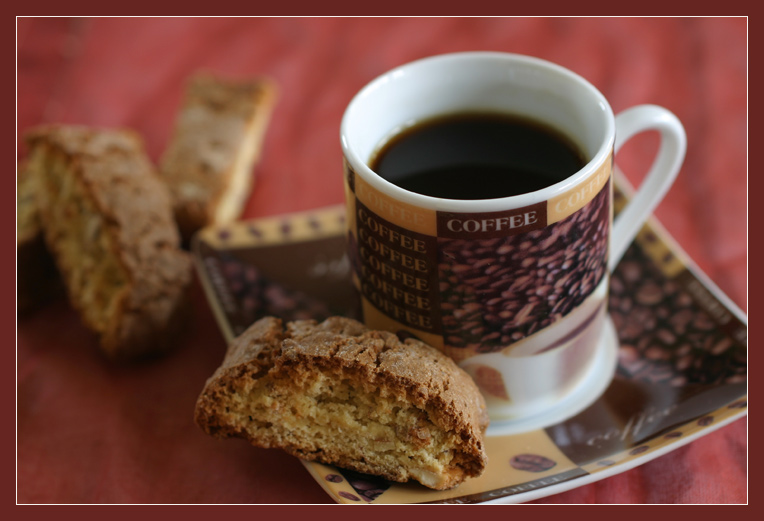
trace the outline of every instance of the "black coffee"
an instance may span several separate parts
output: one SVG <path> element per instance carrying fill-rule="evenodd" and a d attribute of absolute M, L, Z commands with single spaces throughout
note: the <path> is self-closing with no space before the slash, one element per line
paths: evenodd
<path fill-rule="evenodd" d="M 427 120 L 411 127 L 397 135 L 385 144 L 370 162 L 371 169 L 387 180 L 407 190 L 429 196 L 452 199 L 489 199 L 518 195 L 542 189 L 565 179 L 580 170 L 587 162 L 584 155 L 569 137 L 542 123 L 522 117 L 498 113 L 460 113 Z"/>

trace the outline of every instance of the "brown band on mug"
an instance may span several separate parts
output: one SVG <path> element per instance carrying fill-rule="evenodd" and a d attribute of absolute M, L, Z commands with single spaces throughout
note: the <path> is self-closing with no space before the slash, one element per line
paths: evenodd
<path fill-rule="evenodd" d="M 356 207 L 357 244 L 361 294 L 371 303 L 386 314 L 405 324 L 430 333 L 440 333 L 439 289 L 431 266 L 436 265 L 436 241 L 434 237 L 407 230 L 382 218 L 357 200 Z"/>
<path fill-rule="evenodd" d="M 358 177 L 346 163 L 346 190 L 353 193 L 355 197 L 348 197 L 348 213 L 349 239 L 351 243 L 351 257 L 356 275 L 354 282 L 361 295 L 365 321 L 370 325 L 394 330 L 410 328 L 421 334 L 439 336 L 441 328 L 439 298 L 436 275 L 431 268 L 437 261 L 437 244 L 435 236 L 418 230 L 434 230 L 434 213 L 396 200 L 380 192 Z"/>
<path fill-rule="evenodd" d="M 606 161 L 595 174 L 558 197 L 522 208 L 499 212 L 473 213 L 438 212 L 399 201 L 379 191 L 353 172 L 347 162 L 345 185 L 348 196 L 348 222 L 351 262 L 354 267 L 354 283 L 360 294 L 365 322 L 371 327 L 409 333 L 461 359 L 480 353 L 496 352 L 545 328 L 572 312 L 593 292 L 606 272 L 609 228 L 611 213 L 610 161 Z"/>

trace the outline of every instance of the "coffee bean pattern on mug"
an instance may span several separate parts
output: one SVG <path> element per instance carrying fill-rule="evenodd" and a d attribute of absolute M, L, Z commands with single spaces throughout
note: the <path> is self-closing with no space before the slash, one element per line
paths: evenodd
<path fill-rule="evenodd" d="M 554 224 L 529 232 L 506 237 L 477 240 L 438 238 L 438 261 L 444 342 L 449 347 L 466 348 L 479 352 L 495 351 L 535 333 L 564 317 L 584 301 L 597 286 L 607 270 L 610 187 L 609 182 L 593 200 L 574 214 Z"/>

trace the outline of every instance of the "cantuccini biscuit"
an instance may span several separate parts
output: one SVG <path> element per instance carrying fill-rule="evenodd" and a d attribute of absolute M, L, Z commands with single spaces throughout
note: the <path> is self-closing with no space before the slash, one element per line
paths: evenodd
<path fill-rule="evenodd" d="M 187 241 L 196 230 L 207 225 L 228 222 L 238 217 L 251 191 L 254 177 L 252 168 L 259 159 L 266 128 L 275 102 L 276 88 L 272 81 L 264 78 L 243 81 L 227 80 L 208 74 L 198 74 L 190 78 L 170 142 L 160 161 L 160 173 L 171 189 L 175 217 L 183 238 Z"/>
<path fill-rule="evenodd" d="M 36 308 L 49 298 L 60 286 L 53 262 L 45 246 L 38 208 L 37 182 L 35 177 L 31 175 L 26 167 L 26 162 L 22 161 L 17 164 L 17 211 L 16 218 L 17 230 L 16 234 L 17 246 L 17 313 L 22 314 L 27 314 Z"/>
<path fill-rule="evenodd" d="M 137 135 L 127 130 L 103 130 L 77 126 L 47 126 L 32 130 L 27 136 L 30 152 L 28 168 L 38 183 L 38 208 L 46 244 L 64 281 L 71 302 L 80 314 L 85 324 L 99 335 L 101 347 L 106 353 L 115 357 L 132 357 L 154 353 L 171 347 L 175 342 L 185 305 L 187 289 L 191 280 L 191 257 L 179 248 L 180 239 L 173 219 L 167 190 L 153 168 Z"/>
<path fill-rule="evenodd" d="M 393 333 L 370 330 L 352 319 L 333 317 L 319 324 L 314 321 L 294 321 L 284 326 L 278 318 L 266 317 L 255 323 L 231 344 L 222 364 L 207 382 L 197 402 L 195 418 L 203 430 L 216 437 L 242 437 L 258 447 L 280 448 L 297 457 L 318 461 L 402 482 L 414 479 L 433 489 L 450 489 L 469 477 L 481 475 L 486 463 L 483 436 L 488 423 L 484 400 L 471 378 L 449 358 L 430 346 L 411 338 L 402 343 Z"/>

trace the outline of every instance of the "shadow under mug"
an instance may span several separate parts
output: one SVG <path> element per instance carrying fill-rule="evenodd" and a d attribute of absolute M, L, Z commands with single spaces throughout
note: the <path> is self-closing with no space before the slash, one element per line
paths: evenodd
<path fill-rule="evenodd" d="M 605 97 L 585 79 L 558 65 L 528 56 L 489 52 L 472 52 L 436 56 L 416 61 L 387 72 L 364 87 L 348 105 L 341 124 L 341 142 L 344 156 L 349 252 L 365 324 L 417 338 L 447 353 L 472 375 L 485 397 L 492 420 L 513 420 L 541 414 L 574 390 L 593 363 L 605 326 L 609 274 L 675 178 L 685 155 L 686 139 L 682 125 L 670 111 L 654 105 L 639 105 L 614 116 Z M 381 145 L 413 124 L 441 115 L 480 111 L 504 112 L 537 120 L 563 132 L 581 147 L 589 161 L 576 174 L 543 189 L 511 197 L 477 200 L 442 199 L 407 191 L 377 175 L 368 164 Z M 660 149 L 638 192 L 614 222 L 612 215 L 613 157 L 633 134 L 656 129 L 661 135 Z"/>

